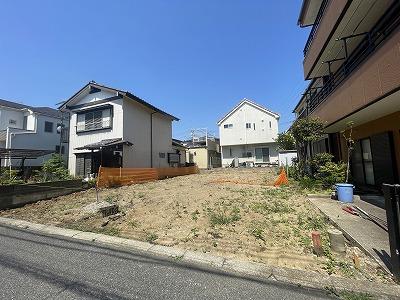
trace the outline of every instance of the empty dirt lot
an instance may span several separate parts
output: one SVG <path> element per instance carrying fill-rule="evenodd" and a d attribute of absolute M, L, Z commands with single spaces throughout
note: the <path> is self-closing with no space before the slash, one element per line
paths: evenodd
<path fill-rule="evenodd" d="M 260 262 L 268 264 L 304 269 L 346 277 L 359 278 L 385 282 L 389 280 L 371 259 L 362 254 L 357 248 L 349 247 L 346 256 L 340 257 L 331 253 L 327 242 L 326 231 L 330 226 L 325 219 L 307 200 L 305 196 L 307 192 L 294 183 L 282 188 L 275 188 L 270 185 L 277 176 L 276 170 L 268 168 L 251 168 L 247 169 L 218 169 L 195 175 L 184 176 L 148 183 L 103 190 L 99 192 L 99 200 L 118 204 L 122 215 L 113 221 L 87 209 L 96 199 L 96 194 L 94 189 L 28 205 L 21 208 L 0 212 L 1 216 L 27 220 L 35 222 L 109 234 L 170 246 Z M 322 234 L 325 247 L 325 256 L 317 257 L 312 253 L 310 234 L 311 230 L 319 230 Z M 357 269 L 353 267 L 352 254 L 355 250 L 361 256 L 361 268 Z"/>

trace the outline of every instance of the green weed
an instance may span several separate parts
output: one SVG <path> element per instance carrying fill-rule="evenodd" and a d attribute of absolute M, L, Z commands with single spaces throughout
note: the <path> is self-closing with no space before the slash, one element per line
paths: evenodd
<path fill-rule="evenodd" d="M 151 243 L 155 243 L 153 242 L 158 239 L 158 235 L 154 233 L 147 233 L 146 236 L 146 238 L 145 238 L 147 242 Z"/>
<path fill-rule="evenodd" d="M 233 207 L 229 213 L 229 214 L 224 210 L 222 211 L 220 210 L 216 212 L 212 211 L 209 212 L 209 219 L 212 226 L 219 225 L 226 225 L 230 223 L 235 222 L 241 219 L 240 213 L 240 209 L 236 207 Z"/>

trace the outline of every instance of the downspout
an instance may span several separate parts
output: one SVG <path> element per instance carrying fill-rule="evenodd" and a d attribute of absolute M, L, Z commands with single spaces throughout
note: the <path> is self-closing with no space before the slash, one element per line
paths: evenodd
<path fill-rule="evenodd" d="M 153 168 L 153 114 L 155 114 L 158 112 L 152 112 L 150 115 L 150 156 L 151 168 Z"/>

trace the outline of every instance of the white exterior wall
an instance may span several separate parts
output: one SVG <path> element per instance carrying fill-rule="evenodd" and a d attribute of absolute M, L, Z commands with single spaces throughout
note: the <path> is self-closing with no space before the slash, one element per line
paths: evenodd
<path fill-rule="evenodd" d="M 152 110 L 136 102 L 129 99 L 125 99 L 123 108 L 124 112 L 124 139 L 134 144 L 131 146 L 124 146 L 123 157 L 123 167 L 151 167 L 151 163 L 155 167 L 168 167 L 168 153 L 173 152 L 172 145 L 172 122 L 171 118 L 164 116 L 159 113 L 152 113 Z M 164 158 L 161 158 L 159 153 L 164 153 Z M 151 155 L 153 159 L 151 162 Z"/>
<path fill-rule="evenodd" d="M 165 116 L 158 113 L 153 114 L 153 167 L 169 167 L 168 160 L 168 153 L 173 153 L 172 145 L 171 140 L 172 142 L 172 122 L 171 118 Z M 160 157 L 160 153 L 164 153 L 165 157 L 163 158 Z"/>
<path fill-rule="evenodd" d="M 278 164 L 278 157 L 277 146 L 275 142 L 278 132 L 278 124 L 279 116 L 269 112 L 254 105 L 246 100 L 242 100 L 244 101 L 230 113 L 219 125 L 219 131 L 221 150 L 222 165 L 226 166 L 230 165 L 235 157 L 239 158 L 239 163 L 250 162 L 257 164 L 263 163 L 256 160 L 255 153 L 256 148 L 269 148 L 269 163 Z M 228 129 L 223 126 L 229 124 L 233 124 Z M 251 151 L 251 157 L 243 154 Z M 246 128 L 246 123 L 250 123 L 250 128 Z"/>
<path fill-rule="evenodd" d="M 278 158 L 277 143 L 266 143 L 264 144 L 237 145 L 226 146 L 222 146 L 221 148 L 222 166 L 225 167 L 230 165 L 235 157 L 239 158 L 239 163 L 252 162 L 256 164 L 264 164 L 261 162 L 256 161 L 255 152 L 255 148 L 269 148 L 269 163 L 274 164 L 278 164 Z M 246 152 L 251 152 L 251 157 L 243 156 L 243 153 L 248 153 Z"/>
<path fill-rule="evenodd" d="M 122 161 L 123 167 L 151 167 L 151 118 L 153 129 L 153 167 L 168 167 L 168 153 L 173 152 L 172 147 L 172 119 L 159 113 L 155 113 L 147 107 L 131 99 L 124 97 L 125 98 L 110 101 L 105 103 L 98 104 L 94 103 L 81 109 L 77 109 L 71 113 L 70 128 L 69 170 L 72 175 L 76 175 L 76 153 L 90 152 L 86 150 L 73 150 L 80 147 L 106 139 L 120 138 L 134 144 L 131 146 L 123 145 L 123 154 Z M 77 114 L 81 111 L 109 104 L 113 106 L 112 128 L 76 133 L 77 118 Z M 92 102 L 112 97 L 118 95 L 116 93 L 105 91 L 91 94 L 86 93 L 71 101 L 70 105 L 78 105 L 92 103 Z M 160 158 L 159 152 L 165 153 L 165 158 Z"/>
<path fill-rule="evenodd" d="M 293 159 L 297 158 L 297 151 L 293 150 L 294 151 L 279 151 L 279 166 L 284 166 L 289 165 L 287 166 L 292 166 L 293 160 Z"/>
<path fill-rule="evenodd" d="M 76 133 L 77 119 L 77 111 L 71 112 L 70 117 L 70 127 L 69 150 L 68 168 L 71 175 L 76 175 L 76 155 L 74 154 L 88 152 L 87 150 L 75 150 L 77 147 L 81 147 L 89 144 L 98 142 L 104 139 L 123 138 L 123 120 L 122 99 L 118 99 L 107 103 L 113 106 L 113 110 L 112 127 L 109 129 L 98 130 L 85 132 Z M 85 109 L 94 108 L 100 106 L 102 106 L 106 103 L 103 103 L 83 108 Z M 95 98 L 92 96 L 96 94 L 88 94 L 91 96 L 83 99 Z"/>
<path fill-rule="evenodd" d="M 4 107 L 0 107 L 0 130 L 6 130 L 8 126 L 9 127 L 17 128 L 22 129 L 23 127 L 23 123 L 24 111 L 8 108 Z M 16 121 L 16 124 L 10 124 L 9 122 L 11 119 Z"/>
<path fill-rule="evenodd" d="M 16 149 L 26 149 L 49 150 L 55 151 L 56 146 L 59 145 L 60 139 L 60 134 L 57 133 L 57 124 L 61 122 L 60 119 L 44 115 L 36 114 L 28 116 L 29 126 L 33 126 L 32 130 L 9 129 L 8 142 L 7 146 L 4 142 L 4 146 Z M 27 159 L 25 162 L 25 166 L 41 166 L 45 161 L 49 159 L 51 155 L 47 155 L 36 159 Z M 46 121 L 53 123 L 53 132 L 45 132 L 44 129 Z M 12 160 L 12 166 L 20 166 L 20 160 Z M 68 144 L 64 143 L 65 153 L 65 159 L 68 155 Z M 2 159 L 2 167 L 6 162 Z M 23 119 L 24 112 L 21 111 L 22 119 Z M 22 122 L 20 127 L 22 129 Z"/>
<path fill-rule="evenodd" d="M 272 143 L 277 136 L 278 132 L 278 119 L 274 116 L 255 107 L 247 103 L 245 103 L 241 106 L 220 124 L 219 125 L 220 146 L 262 143 Z M 232 128 L 223 128 L 227 124 L 233 124 Z M 251 123 L 251 128 L 247 129 L 246 127 L 246 123 Z M 253 128 L 255 123 L 255 129 Z"/>

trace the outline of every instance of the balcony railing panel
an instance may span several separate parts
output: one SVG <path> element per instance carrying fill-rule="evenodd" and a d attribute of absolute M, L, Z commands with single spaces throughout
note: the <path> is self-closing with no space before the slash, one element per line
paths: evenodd
<path fill-rule="evenodd" d="M 400 26 L 400 4 L 397 4 L 387 12 L 378 23 L 365 37 L 354 52 L 347 59 L 339 69 L 326 80 L 323 86 L 316 92 L 310 95 L 308 101 L 309 104 L 308 109 L 309 113 L 313 112 L 320 104 L 324 102 L 333 91 L 341 84 L 365 61 L 369 58 L 371 54 L 375 52 L 379 47 L 395 29 Z"/>

